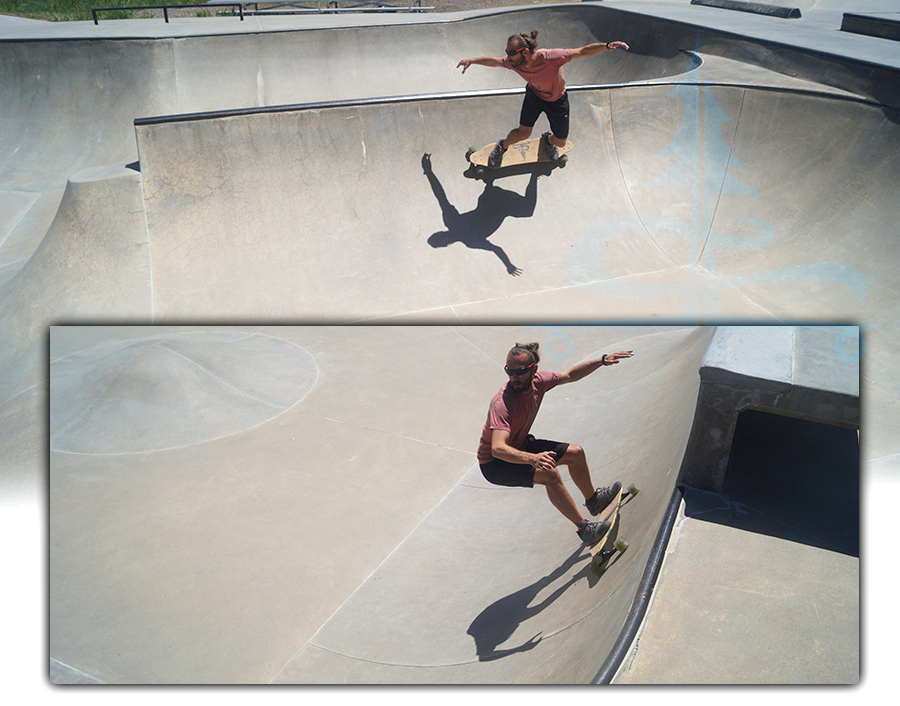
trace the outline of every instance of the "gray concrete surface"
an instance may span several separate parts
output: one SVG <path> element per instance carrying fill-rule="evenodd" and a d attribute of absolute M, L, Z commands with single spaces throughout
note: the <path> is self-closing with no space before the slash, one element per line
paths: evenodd
<path fill-rule="evenodd" d="M 855 684 L 870 666 L 860 659 L 863 638 L 860 560 L 861 486 L 859 468 L 859 434 L 856 430 L 765 411 L 747 410 L 739 417 L 723 492 L 715 493 L 686 488 L 647 616 L 613 683 L 648 684 Z"/>
<path fill-rule="evenodd" d="M 274 327 L 166 329 L 54 327 L 51 332 L 49 644 L 53 678 L 63 683 L 88 677 L 107 683 L 583 683 L 592 678 L 618 634 L 673 488 L 693 417 L 700 362 L 712 329 L 468 327 Z M 590 558 L 570 523 L 551 506 L 543 489 L 503 489 L 484 482 L 474 455 L 488 403 L 502 382 L 506 351 L 518 340 L 538 340 L 546 350 L 541 366 L 560 371 L 605 352 L 634 349 L 635 357 L 547 395 L 534 431 L 542 437 L 570 439 L 585 447 L 597 485 L 634 482 L 642 491 L 623 511 L 622 529 L 634 546 L 599 579 L 589 573 Z"/>
<path fill-rule="evenodd" d="M 861 628 L 859 558 L 809 543 L 809 536 L 748 506 L 718 495 L 689 489 L 672 536 L 648 616 L 635 643 L 613 684 L 855 684 L 859 681 Z"/>
<path fill-rule="evenodd" d="M 842 2 L 804 2 L 802 19 L 787 21 L 674 2 L 621 1 L 495 16 L 491 13 L 415 18 L 333 18 L 341 28 L 264 17 L 251 32 L 211 18 L 151 26 L 140 21 L 97 30 L 90 24 L 63 25 L 0 20 L 2 134 L 0 162 L 0 308 L 4 377 L 0 382 L 3 500 L 17 512 L 39 501 L 45 463 L 47 326 L 51 323 L 175 323 L 179 321 L 323 321 L 317 291 L 357 287 L 366 302 L 348 300 L 325 314 L 334 319 L 450 323 L 532 323 L 536 320 L 704 323 L 838 321 L 861 325 L 864 481 L 872 505 L 884 508 L 898 464 L 897 328 L 894 321 L 897 200 L 896 70 L 900 63 L 896 41 L 840 32 Z M 411 248 L 398 275 L 389 256 L 370 251 L 346 265 L 335 257 L 310 291 L 290 280 L 283 252 L 263 241 L 261 255 L 282 268 L 270 273 L 253 259 L 229 281 L 218 265 L 206 276 L 226 282 L 221 299 L 205 298 L 204 275 L 177 266 L 204 262 L 225 241 L 223 266 L 235 268 L 241 217 L 211 235 L 208 222 L 184 259 L 158 271 L 153 256 L 155 240 L 142 196 L 152 167 L 117 172 L 139 155 L 132 120 L 156 115 L 403 94 L 470 91 L 513 91 L 512 95 L 434 98 L 360 110 L 281 111 L 278 120 L 313 128 L 313 145 L 361 143 L 364 128 L 368 154 L 401 156 L 376 179 L 359 149 L 342 154 L 341 176 L 330 161 L 309 163 L 315 176 L 300 196 L 321 204 L 338 184 L 350 202 L 376 192 L 375 220 L 337 208 L 345 236 L 334 245 L 350 255 L 359 244 L 379 238 L 392 255 Z M 495 51 L 496 40 L 523 23 L 544 28 L 547 43 L 575 44 L 626 32 L 640 39 L 628 56 L 601 57 L 587 81 L 631 83 L 572 91 L 578 160 L 538 182 L 530 221 L 507 217 L 494 232 L 463 230 L 456 243 L 435 253 L 426 238 L 445 229 L 440 203 L 452 204 L 460 213 L 475 212 L 485 192 L 481 215 L 504 213 L 483 184 L 462 179 L 461 147 L 495 139 L 516 112 L 518 84 L 507 75 L 486 70 L 461 77 L 454 68 L 460 56 Z M 239 169 L 259 170 L 250 204 L 269 203 L 262 217 L 276 233 L 307 218 L 294 193 L 281 193 L 285 170 L 271 170 L 245 144 L 248 132 L 235 131 L 235 152 L 208 130 L 243 119 L 194 120 L 199 142 L 222 152 L 222 163 L 198 177 L 215 176 L 216 193 L 244 185 Z M 341 46 L 342 52 L 306 55 L 302 64 L 327 80 L 310 83 L 304 73 L 284 69 L 300 37 L 306 46 Z M 203 212 L 203 178 L 181 196 L 186 215 Z M 527 176 L 499 180 L 530 207 Z M 415 231 L 394 230 L 391 215 L 402 214 L 415 203 Z M 447 202 L 419 169 L 427 152 Z M 853 12 L 885 10 L 889 3 L 853 3 Z M 308 257 L 295 243 L 285 241 L 291 258 Z M 244 298 L 230 293 L 234 282 L 247 284 Z M 313 235 L 322 233 L 322 216 L 312 214 Z M 157 298 L 156 281 L 168 283 L 166 298 Z M 280 150 L 291 160 L 304 142 Z M 629 74 L 630 66 L 652 68 L 649 73 Z M 878 615 L 891 615 L 891 607 L 878 602 Z M 684 65 L 682 49 L 700 58 Z M 873 555 L 881 536 L 870 531 Z M 243 65 L 234 82 L 221 80 Z"/>
<path fill-rule="evenodd" d="M 201 35 L 192 39 L 104 39 L 53 41 L 28 41 L 19 28 L 1 46 L 13 79 L 4 82 L 5 144 L 16 144 L 2 163 L 3 198 L 11 204 L 4 227 L 3 347 L 4 480 L 9 488 L 34 488 L 30 462 L 41 457 L 40 413 L 47 322 L 144 323 L 251 320 L 333 322 L 381 319 L 414 323 L 451 321 L 608 320 L 694 322 L 836 320 L 863 324 L 872 404 L 884 406 L 897 399 L 888 354 L 897 335 L 887 311 L 892 300 L 896 213 L 896 122 L 876 103 L 881 85 L 867 77 L 890 69 L 891 51 L 881 51 L 881 68 L 855 58 L 853 49 L 877 40 L 858 35 L 823 38 L 812 53 L 788 44 L 796 31 L 741 12 L 739 25 L 765 35 L 736 38 L 733 14 L 714 8 L 639 3 L 606 7 L 582 5 L 473 17 L 298 31 L 295 17 L 250 34 L 204 35 L 216 20 L 178 24 Z M 521 87 L 506 71 L 457 71 L 458 56 L 488 52 L 511 22 L 542 25 L 548 44 L 579 44 L 607 32 L 630 39 L 635 49 L 571 65 L 572 85 L 613 80 L 617 87 L 571 90 L 579 158 L 548 177 L 521 175 L 484 183 L 462 177 L 461 147 L 495 139 L 515 118 Z M 398 102 L 142 123 L 134 135 L 133 120 L 155 115 L 427 92 L 441 95 Z M 884 458 L 897 452 L 888 433 L 872 436 L 866 458 Z M 304 73 L 279 58 L 294 56 L 300 38 Z M 686 11 L 710 23 L 710 30 L 683 23 Z M 461 90 L 502 90 L 499 95 L 460 95 Z M 891 416 L 876 421 L 896 432 Z M 679 22 L 645 17 L 650 10 Z"/>
<path fill-rule="evenodd" d="M 49 671 L 54 683 L 419 683 L 586 683 L 618 637 L 674 486 L 694 420 L 702 366 L 713 329 L 587 327 L 66 327 L 50 330 Z M 819 527 L 730 502 L 712 500 L 726 514 L 719 530 L 702 523 L 699 538 L 673 536 L 659 605 L 651 613 L 622 681 L 642 683 L 854 683 L 858 672 L 858 595 L 858 555 L 840 556 Z M 576 440 L 586 448 L 596 483 L 634 482 L 642 492 L 622 510 L 621 534 L 633 545 L 599 579 L 590 574 L 588 554 L 541 490 L 500 489 L 483 481 L 474 458 L 475 439 L 512 341 L 540 340 L 546 369 L 564 369 L 606 351 L 635 349 L 635 358 L 547 395 L 535 432 L 542 436 Z M 707 495 L 688 494 L 689 517 L 712 518 Z M 832 479 L 814 476 L 798 498 L 802 512 L 820 485 L 835 487 Z M 686 664 L 670 661 L 673 631 L 679 645 Z M 740 338 L 741 330 L 725 329 L 725 340 Z M 748 590 L 748 575 L 767 590 Z M 763 460 L 745 462 L 752 477 Z M 718 638 L 697 640 L 704 629 Z"/>

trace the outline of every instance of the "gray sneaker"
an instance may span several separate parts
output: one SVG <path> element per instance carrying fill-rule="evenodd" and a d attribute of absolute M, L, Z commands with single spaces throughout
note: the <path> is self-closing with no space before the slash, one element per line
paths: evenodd
<path fill-rule="evenodd" d="M 558 147 L 550 142 L 549 137 L 551 133 L 549 131 L 542 134 L 547 154 L 552 161 L 557 161 L 559 158 L 559 151 Z"/>
<path fill-rule="evenodd" d="M 496 168 L 500 167 L 505 150 L 502 148 L 503 139 L 499 140 L 489 157 L 488 162 L 488 166 L 491 168 Z"/>
<path fill-rule="evenodd" d="M 585 545 L 594 545 L 602 539 L 610 528 L 610 523 L 606 521 L 602 522 L 590 522 L 585 519 L 576 533 Z"/>
<path fill-rule="evenodd" d="M 609 487 L 596 489 L 594 495 L 585 502 L 585 505 L 591 514 L 596 516 L 614 500 L 617 494 L 621 492 L 621 482 L 617 481 L 615 484 Z"/>

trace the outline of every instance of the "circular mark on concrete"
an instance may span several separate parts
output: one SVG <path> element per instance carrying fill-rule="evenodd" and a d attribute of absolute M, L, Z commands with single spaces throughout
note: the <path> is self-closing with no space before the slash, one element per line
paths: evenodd
<path fill-rule="evenodd" d="M 52 363 L 50 370 L 50 448 L 55 451 L 90 454 L 118 454 L 139 453 L 174 448 L 216 439 L 255 427 L 291 408 L 309 392 L 317 378 L 317 365 L 307 350 L 286 341 L 264 335 L 216 331 L 162 335 L 119 342 L 84 350 Z"/>

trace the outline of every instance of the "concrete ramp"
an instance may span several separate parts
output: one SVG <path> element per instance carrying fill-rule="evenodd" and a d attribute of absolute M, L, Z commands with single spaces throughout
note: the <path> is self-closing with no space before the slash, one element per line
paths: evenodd
<path fill-rule="evenodd" d="M 871 278 L 887 282 L 893 244 L 887 236 L 900 214 L 892 183 L 896 183 L 896 125 L 878 108 L 855 101 L 744 88 L 676 85 L 572 91 L 575 148 L 566 167 L 480 181 L 466 178 L 465 146 L 498 137 L 517 115 L 520 95 L 464 97 L 260 112 L 159 123 L 142 120 L 137 131 L 154 268 L 154 315 L 165 320 L 186 320 L 200 310 L 221 321 L 249 316 L 279 321 L 296 315 L 326 321 L 424 314 L 483 320 L 502 315 L 516 319 L 564 308 L 574 318 L 599 318 L 615 302 L 618 313 L 650 298 L 655 316 L 676 320 L 730 316 L 810 316 L 802 300 L 843 320 L 858 317 Z M 839 124 L 855 126 L 853 138 L 834 141 Z M 830 166 L 866 164 L 864 172 L 852 176 Z M 837 209 L 833 199 L 852 183 L 854 195 Z"/>
<path fill-rule="evenodd" d="M 0 59 L 5 79 L 0 85 L 0 144 L 0 183 L 33 189 L 48 182 L 64 184 L 65 177 L 80 168 L 133 161 L 136 154 L 132 123 L 135 118 L 203 111 L 262 107 L 318 101 L 521 87 L 512 72 L 469 71 L 464 77 L 455 65 L 465 55 L 500 54 L 509 35 L 523 27 L 539 27 L 544 46 L 580 46 L 612 31 L 640 47 L 627 60 L 619 56 L 573 66 L 570 75 L 574 83 L 625 82 L 681 73 L 688 61 L 670 41 L 661 46 L 647 29 L 654 24 L 577 6 L 478 16 L 406 16 L 412 23 L 386 17 L 359 27 L 357 18 L 346 16 L 330 27 L 315 26 L 311 18 L 256 18 L 245 23 L 217 21 L 179 36 L 179 23 L 108 22 L 86 30 L 82 36 L 62 35 L 53 42 L 52 28 L 42 32 L 40 40 L 16 39 L 0 43 Z"/>
<path fill-rule="evenodd" d="M 859 338 L 849 357 L 863 363 L 863 463 L 885 475 L 896 471 L 900 439 L 896 268 L 900 195 L 897 43 L 852 35 L 808 17 L 791 23 L 675 2 L 621 1 L 502 12 L 378 19 L 278 20 L 78 24 L 0 25 L 0 483 L 36 501 L 49 479 L 49 644 L 52 682 L 172 683 L 585 681 L 595 674 L 621 628 L 687 442 L 708 331 L 665 327 L 749 323 L 858 323 Z M 544 342 L 544 367 L 560 369 L 605 350 L 634 347 L 639 356 L 547 399 L 540 432 L 585 445 L 598 486 L 620 477 L 643 488 L 622 514 L 631 547 L 599 581 L 585 571 L 585 553 L 539 491 L 504 491 L 480 483 L 473 450 L 487 402 L 503 380 L 501 359 L 513 340 Z M 497 140 L 516 122 L 522 89 L 517 76 L 485 68 L 459 73 L 459 58 L 498 52 L 511 31 L 536 28 L 546 47 L 622 38 L 633 48 L 568 65 L 575 149 L 568 167 L 475 178 L 466 171 L 465 148 Z M 653 325 L 659 330 L 561 327 L 572 322 Z M 282 328 L 278 325 L 358 323 L 414 326 Z"/>
<path fill-rule="evenodd" d="M 455 66 L 463 54 L 494 52 L 520 23 L 542 27 L 544 41 L 566 45 L 586 43 L 603 31 L 655 34 L 654 24 L 618 17 L 611 26 L 606 11 L 576 6 L 514 13 L 371 19 L 344 16 L 336 26 L 322 26 L 307 18 L 255 18 L 252 23 L 204 21 L 159 25 L 147 22 L 73 23 L 6 23 L 0 48 L 0 248 L 0 357 L 7 374 L 0 384 L 0 414 L 3 418 L 0 472 L 6 484 L 32 487 L 44 447 L 39 424 L 45 395 L 46 327 L 51 323 L 76 322 L 110 323 L 178 321 L 185 308 L 167 301 L 168 296 L 186 296 L 198 274 L 183 269 L 204 259 L 245 226 L 236 218 L 211 243 L 198 233 L 199 253 L 183 254 L 167 232 L 151 243 L 142 191 L 147 174 L 136 175 L 138 156 L 134 120 L 154 116 L 388 96 L 484 90 L 522 90 L 507 72 L 469 71 L 464 77 Z M 346 322 L 360 318 L 356 305 L 346 309 L 347 296 L 318 313 L 308 294 L 293 288 L 271 300 L 272 290 L 258 291 L 258 284 L 238 273 L 227 286 L 265 319 Z M 691 62 L 671 41 L 647 54 L 637 53 L 571 69 L 571 81 L 638 80 L 680 73 Z M 415 297 L 414 272 L 394 269 L 390 288 L 401 286 L 399 297 L 356 284 L 347 295 L 358 293 L 373 301 L 388 296 L 364 318 L 429 309 L 433 302 Z M 375 140 L 370 148 L 383 162 L 380 180 L 354 195 L 353 179 L 338 182 L 343 202 L 370 199 L 364 208 L 408 187 L 398 175 L 393 148 Z M 333 278 L 325 273 L 326 259 L 310 273 L 295 259 L 288 268 L 309 281 L 308 288 L 338 291 L 360 272 L 372 274 L 371 252 L 360 250 L 350 272 L 339 262 Z M 256 201 L 296 200 L 278 167 L 259 164 L 262 181 L 245 184 Z M 280 250 L 278 231 L 299 215 L 287 204 L 263 215 L 289 220 L 255 225 L 275 238 L 250 257 L 248 277 L 256 277 L 260 259 Z M 340 167 L 354 173 L 364 164 L 356 152 L 334 158 L 320 153 L 311 165 L 310 187 Z M 190 321 L 224 320 L 236 309 L 200 301 L 188 305 Z M 435 147 L 417 133 L 422 125 L 405 124 L 414 133 L 393 134 L 394 142 L 416 146 L 414 169 L 421 170 L 421 155 Z M 298 247 L 305 248 L 304 263 L 335 239 L 307 248 L 301 241 L 285 243 L 284 258 L 298 258 Z M 186 196 L 205 194 L 207 173 L 199 171 Z M 443 230 L 440 208 L 428 190 L 434 232 Z M 370 237 L 371 229 L 350 221 L 355 245 Z M 356 138 L 351 128 L 333 125 L 337 145 Z M 304 195 L 321 215 L 329 196 Z M 468 131 L 452 149 L 455 156 L 478 136 Z M 505 255 L 504 248 L 485 241 L 483 233 L 475 244 Z M 414 269 L 431 278 L 433 262 L 422 262 Z M 428 127 L 440 136 L 449 115 Z M 405 238 L 388 246 L 396 253 L 409 243 Z M 161 170 L 180 168 L 175 162 L 165 165 L 155 160 Z M 153 295 L 158 273 L 163 297 Z M 456 178 L 455 172 L 438 172 L 440 179 Z M 237 152 L 225 159 L 232 170 Z M 483 140 L 495 139 L 486 125 Z M 207 291 L 220 272 L 201 288 Z"/>
<path fill-rule="evenodd" d="M 890 305 L 898 295 L 893 270 L 898 217 L 896 109 L 874 102 L 857 65 L 789 50 L 757 57 L 752 40 L 724 39 L 722 33 L 587 4 L 528 11 L 291 32 L 230 30 L 208 36 L 114 37 L 0 43 L 14 80 L 3 83 L 4 128 L 18 147 L 3 156 L 4 199 L 13 220 L 2 227 L 11 253 L 2 270 L 0 351 L 10 375 L 3 380 L 5 475 L 24 479 L 22 455 L 40 458 L 39 418 L 47 323 L 359 322 L 379 319 L 413 323 L 629 320 L 645 322 L 866 321 L 869 364 L 878 388 L 897 396 L 890 360 L 898 339 Z M 634 49 L 569 64 L 575 149 L 568 167 L 480 181 L 466 176 L 465 148 L 498 139 L 517 119 L 521 88 L 508 73 L 475 66 L 463 77 L 455 65 L 461 56 L 484 54 L 520 25 L 540 27 L 545 44 L 573 45 L 617 35 L 629 40 Z M 320 85 L 286 69 L 296 41 L 319 58 L 309 67 L 328 81 Z M 33 127 L 47 124 L 50 114 L 72 120 L 65 145 L 38 140 Z M 379 63 L 381 54 L 410 56 L 410 43 L 429 51 L 391 72 Z M 109 86 L 110 102 L 84 99 L 94 84 Z M 405 100 L 386 81 L 403 72 Z M 127 80 L 116 82 L 112 66 L 128 66 Z M 129 60 L 100 60 L 104 46 Z M 84 111 L 62 110 L 76 94 Z M 212 67 L 235 80 L 215 82 Z"/>
<path fill-rule="evenodd" d="M 622 628 L 673 488 L 694 416 L 702 360 L 712 329 L 471 327 L 55 328 L 51 336 L 50 651 L 53 680 L 119 683 L 585 683 L 595 675 Z M 503 489 L 484 482 L 473 456 L 489 400 L 505 379 L 501 367 L 509 347 L 522 339 L 542 342 L 544 369 L 563 370 L 608 351 L 634 349 L 635 357 L 547 394 L 534 432 L 584 446 L 596 485 L 635 483 L 642 492 L 623 507 L 620 532 L 632 544 L 600 578 L 591 575 L 589 554 L 541 489 Z"/>

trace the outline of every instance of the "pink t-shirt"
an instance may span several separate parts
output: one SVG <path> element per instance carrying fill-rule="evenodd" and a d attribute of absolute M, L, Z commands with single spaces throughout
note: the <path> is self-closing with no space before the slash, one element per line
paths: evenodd
<path fill-rule="evenodd" d="M 509 386 L 509 382 L 503 385 L 491 401 L 487 417 L 482 433 L 477 454 L 479 464 L 490 462 L 493 458 L 491 450 L 492 435 L 494 429 L 510 431 L 509 445 L 517 449 L 523 449 L 545 393 L 559 384 L 562 377 L 560 373 L 543 371 L 538 371 L 533 378 L 531 392 L 517 393 Z"/>
<path fill-rule="evenodd" d="M 501 60 L 501 65 L 516 72 L 525 79 L 538 96 L 545 101 L 552 102 L 560 99 L 565 92 L 566 85 L 562 66 L 572 60 L 572 49 L 539 49 L 534 52 L 534 61 L 531 67 L 514 67 L 510 62 L 510 57 L 504 56 Z"/>

